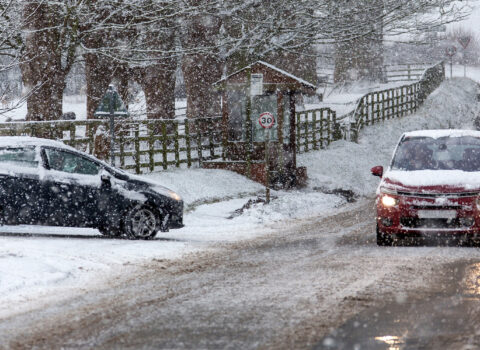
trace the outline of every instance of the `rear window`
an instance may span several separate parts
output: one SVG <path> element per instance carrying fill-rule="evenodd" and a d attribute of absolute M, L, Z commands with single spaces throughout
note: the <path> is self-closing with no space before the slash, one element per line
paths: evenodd
<path fill-rule="evenodd" d="M 412 171 L 413 170 L 451 170 L 476 171 L 480 171 L 480 138 L 469 136 L 463 136 L 461 137 L 442 137 L 438 138 L 424 137 L 408 137 L 402 140 L 397 149 L 392 164 L 392 169 Z"/>
<path fill-rule="evenodd" d="M 23 167 L 34 168 L 38 167 L 38 161 L 36 156 L 35 147 L 15 147 L 13 148 L 0 148 L 0 167 L 5 167 L 11 165 Z"/>

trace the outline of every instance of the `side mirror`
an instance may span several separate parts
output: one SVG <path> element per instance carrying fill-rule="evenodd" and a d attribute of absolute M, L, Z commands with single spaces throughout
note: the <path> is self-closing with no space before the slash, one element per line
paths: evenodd
<path fill-rule="evenodd" d="M 110 188 L 111 186 L 111 176 L 107 174 L 103 174 L 100 176 L 101 180 L 101 186 L 103 187 Z"/>
<path fill-rule="evenodd" d="M 372 168 L 371 167 L 371 171 L 372 175 L 380 177 L 384 176 L 383 175 L 383 166 L 376 166 Z"/>

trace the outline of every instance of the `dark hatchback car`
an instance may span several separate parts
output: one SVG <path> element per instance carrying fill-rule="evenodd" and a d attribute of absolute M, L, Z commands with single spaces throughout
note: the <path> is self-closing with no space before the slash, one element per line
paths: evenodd
<path fill-rule="evenodd" d="M 25 137 L 0 137 L 0 220 L 3 225 L 37 225 L 97 228 L 102 234 L 113 237 L 124 235 L 132 239 L 149 239 L 154 237 L 159 230 L 166 231 L 170 229 L 183 227 L 183 202 L 178 194 L 158 184 L 114 168 L 95 158 L 59 142 L 45 139 Z"/>

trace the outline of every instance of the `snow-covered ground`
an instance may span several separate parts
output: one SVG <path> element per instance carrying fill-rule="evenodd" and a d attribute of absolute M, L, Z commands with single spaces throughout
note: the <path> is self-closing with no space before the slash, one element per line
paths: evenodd
<path fill-rule="evenodd" d="M 472 128 L 474 116 L 477 112 L 476 97 L 478 85 L 467 79 L 455 79 L 446 82 L 430 96 L 418 113 L 398 120 L 392 120 L 363 130 L 358 144 L 341 141 L 335 142 L 326 150 L 299 155 L 297 163 L 308 167 L 309 183 L 305 189 L 290 191 L 273 191 L 274 199 L 270 205 L 257 204 L 239 214 L 234 211 L 239 209 L 249 200 L 263 194 L 264 188 L 260 185 L 234 173 L 218 170 L 194 169 L 176 169 L 147 175 L 153 179 L 181 194 L 186 202 L 185 228 L 158 234 L 157 239 L 152 241 L 134 241 L 104 238 L 95 230 L 85 229 L 26 227 L 1 227 L 0 239 L 0 316 L 17 311 L 11 309 L 10 302 L 16 301 L 33 303 L 37 297 L 56 296 L 94 286 L 108 278 L 148 261 L 179 258 L 187 253 L 214 248 L 215 243 L 236 241 L 267 234 L 273 230 L 272 223 L 283 222 L 287 225 L 300 219 L 332 213 L 347 202 L 343 197 L 325 193 L 337 188 L 351 190 L 358 195 L 372 196 L 379 179 L 370 175 L 370 168 L 375 165 L 387 165 L 395 145 L 402 132 L 418 129 L 433 128 Z"/>

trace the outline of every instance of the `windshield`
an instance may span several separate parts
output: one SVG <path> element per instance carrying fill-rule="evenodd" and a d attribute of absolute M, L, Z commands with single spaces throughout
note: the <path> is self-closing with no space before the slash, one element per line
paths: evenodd
<path fill-rule="evenodd" d="M 472 136 L 464 136 L 462 137 L 443 137 L 439 138 L 423 137 L 407 137 L 402 140 L 398 147 L 393 160 L 391 168 L 394 170 L 405 170 L 409 171 L 416 170 L 447 170 L 480 171 L 480 139 Z"/>

